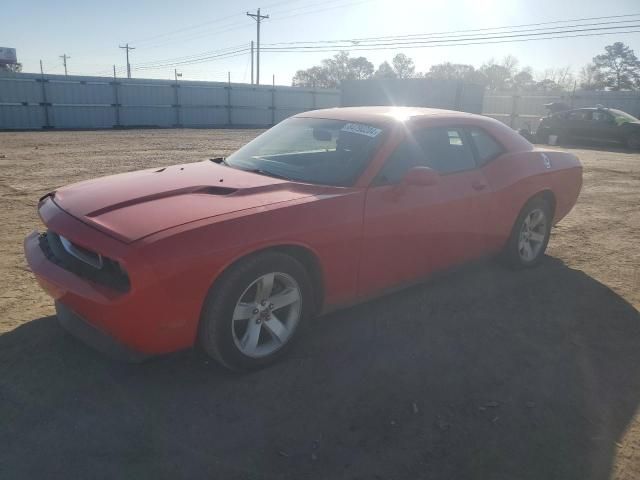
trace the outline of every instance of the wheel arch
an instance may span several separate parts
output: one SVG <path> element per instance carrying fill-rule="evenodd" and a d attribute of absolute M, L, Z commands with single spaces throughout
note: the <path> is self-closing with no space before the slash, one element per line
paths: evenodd
<path fill-rule="evenodd" d="M 518 220 L 524 209 L 530 202 L 538 198 L 541 198 L 547 202 L 548 202 L 551 208 L 551 218 L 554 219 L 557 204 L 555 195 L 551 189 L 543 189 L 530 196 L 523 202 L 521 206 L 517 211 L 515 217 L 511 224 L 510 236 L 513 232 L 513 230 L 517 224 Z M 553 219 L 552 222 L 553 225 Z"/>
<path fill-rule="evenodd" d="M 544 200 L 549 203 L 551 210 L 551 218 L 554 219 L 555 215 L 557 203 L 556 197 L 551 189 L 544 189 L 531 196 L 523 205 L 520 211 L 530 202 L 535 199 L 540 198 Z"/>
<path fill-rule="evenodd" d="M 319 257 L 312 249 L 305 245 L 290 243 L 282 243 L 262 247 L 248 252 L 243 252 L 223 267 L 211 284 L 213 289 L 220 281 L 224 281 L 224 274 L 239 263 L 249 258 L 268 252 L 278 252 L 289 256 L 300 262 L 308 273 L 313 288 L 314 296 L 314 307 L 316 313 L 321 311 L 324 303 L 325 293 L 325 277 Z"/>

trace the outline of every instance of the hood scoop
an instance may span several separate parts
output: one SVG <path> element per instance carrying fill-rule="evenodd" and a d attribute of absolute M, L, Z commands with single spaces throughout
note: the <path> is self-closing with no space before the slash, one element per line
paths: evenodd
<path fill-rule="evenodd" d="M 87 213 L 87 217 L 97 217 L 116 210 L 157 200 L 188 195 L 195 195 L 226 196 L 234 193 L 239 189 L 217 186 L 206 185 L 204 186 L 197 186 L 189 187 L 166 191 L 130 199 L 107 206 Z"/>

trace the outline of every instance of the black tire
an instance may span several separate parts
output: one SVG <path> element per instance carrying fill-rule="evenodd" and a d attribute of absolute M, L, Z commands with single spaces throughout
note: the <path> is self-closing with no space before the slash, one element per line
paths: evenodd
<path fill-rule="evenodd" d="M 532 267 L 537 265 L 542 261 L 549 241 L 553 214 L 549 201 L 542 197 L 534 197 L 525 204 L 517 218 L 512 229 L 509 239 L 502 253 L 502 258 L 511 268 L 519 269 Z M 531 259 L 524 259 L 520 244 L 521 236 L 523 229 L 523 225 L 526 219 L 537 210 L 543 212 L 545 219 L 545 227 L 539 233 L 544 233 L 544 238 L 540 245 L 536 255 Z"/>
<path fill-rule="evenodd" d="M 303 327 L 315 311 L 314 299 L 311 281 L 307 272 L 303 265 L 291 256 L 278 252 L 263 252 L 246 258 L 233 265 L 217 279 L 206 297 L 201 316 L 198 339 L 201 347 L 207 354 L 229 369 L 237 371 L 258 369 L 272 363 L 287 353 L 301 333 Z M 262 276 L 274 272 L 281 272 L 293 278 L 299 287 L 301 299 L 301 313 L 293 332 L 286 342 L 271 354 L 258 358 L 245 355 L 236 344 L 234 333 L 233 313 L 237 303 L 250 285 Z"/>
<path fill-rule="evenodd" d="M 633 133 L 626 137 L 625 143 L 627 148 L 634 151 L 636 150 L 640 150 L 640 133 Z"/>
<path fill-rule="evenodd" d="M 545 128 L 541 129 L 537 129 L 535 137 L 536 143 L 543 144 L 548 144 L 549 129 L 548 128 Z"/>

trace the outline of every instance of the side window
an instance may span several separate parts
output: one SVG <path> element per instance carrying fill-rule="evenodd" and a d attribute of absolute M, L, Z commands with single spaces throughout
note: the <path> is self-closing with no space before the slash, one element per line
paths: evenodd
<path fill-rule="evenodd" d="M 568 112 L 567 117 L 568 120 L 577 121 L 590 121 L 591 119 L 591 112 L 587 110 L 576 110 Z"/>
<path fill-rule="evenodd" d="M 453 173 L 475 168 L 476 166 L 474 156 L 470 146 L 461 129 L 455 128 L 429 128 L 414 132 L 415 139 L 420 146 L 426 157 L 427 166 L 430 166 L 442 174 L 446 174 Z"/>
<path fill-rule="evenodd" d="M 401 143 L 389 157 L 374 181 L 374 185 L 394 184 L 400 182 L 408 170 L 416 166 L 427 166 L 424 156 L 419 146 L 410 140 L 406 140 Z"/>
<path fill-rule="evenodd" d="M 454 128 L 426 128 L 426 129 L 414 131 L 412 137 L 401 143 L 390 156 L 374 181 L 375 185 L 393 184 L 400 182 L 408 170 L 416 166 L 426 166 L 434 169 L 442 174 L 453 173 L 475 168 L 476 164 L 473 153 L 462 129 Z"/>
<path fill-rule="evenodd" d="M 471 129 L 470 132 L 471 137 L 475 146 L 478 157 L 478 162 L 481 166 L 486 164 L 503 153 L 504 149 L 492 136 L 480 129 Z"/>
<path fill-rule="evenodd" d="M 593 121 L 598 122 L 609 122 L 609 123 L 613 122 L 613 118 L 608 112 L 597 110 L 598 111 L 593 111 L 592 115 Z"/>

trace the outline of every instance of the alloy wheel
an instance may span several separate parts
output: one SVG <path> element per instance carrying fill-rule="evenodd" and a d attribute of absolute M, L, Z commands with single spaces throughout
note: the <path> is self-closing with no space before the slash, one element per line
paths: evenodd
<path fill-rule="evenodd" d="M 235 345 L 243 354 L 253 358 L 262 358 L 274 353 L 287 343 L 292 336 L 300 320 L 302 309 L 302 295 L 299 285 L 293 277 L 285 273 L 279 272 L 273 272 L 261 276 L 252 282 L 245 290 L 237 301 L 232 318 L 232 332 Z"/>
<path fill-rule="evenodd" d="M 531 262 L 536 259 L 543 249 L 548 231 L 546 214 L 543 210 L 538 208 L 529 212 L 523 221 L 518 242 L 518 251 L 521 259 L 527 262 Z"/>

